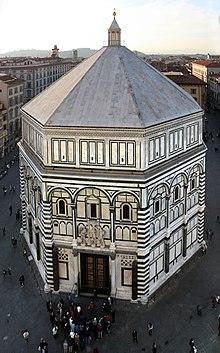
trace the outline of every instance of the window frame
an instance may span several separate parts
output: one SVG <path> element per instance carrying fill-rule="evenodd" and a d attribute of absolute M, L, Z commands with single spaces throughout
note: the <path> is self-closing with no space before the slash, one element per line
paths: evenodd
<path fill-rule="evenodd" d="M 159 197 L 155 199 L 153 204 L 154 208 L 154 215 L 156 215 L 160 213 L 161 211 L 161 197 L 160 199 Z M 159 202 L 159 208 L 157 212 L 156 210 L 156 203 Z"/>
<path fill-rule="evenodd" d="M 65 200 L 61 198 L 59 200 L 58 198 L 57 205 L 57 214 L 60 216 L 66 216 L 67 214 L 67 205 Z M 60 212 L 60 202 L 63 202 L 64 204 L 64 213 Z"/>
<path fill-rule="evenodd" d="M 125 222 L 130 221 L 132 221 L 132 210 L 131 205 L 127 203 L 123 203 L 121 206 L 121 220 Z M 126 206 L 128 207 L 128 211 L 129 213 L 128 218 L 125 218 L 124 215 L 124 207 Z"/>
<path fill-rule="evenodd" d="M 175 185 L 174 190 L 174 202 L 176 202 L 180 200 L 180 186 L 179 185 Z M 176 198 L 176 190 L 178 190 L 178 194 Z"/>

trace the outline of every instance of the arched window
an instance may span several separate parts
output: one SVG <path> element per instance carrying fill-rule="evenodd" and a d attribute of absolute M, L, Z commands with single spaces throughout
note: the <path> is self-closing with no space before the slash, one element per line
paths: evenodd
<path fill-rule="evenodd" d="M 160 212 L 161 206 L 160 199 L 158 199 L 154 201 L 154 214 L 158 214 L 156 213 Z"/>
<path fill-rule="evenodd" d="M 179 200 L 180 196 L 180 189 L 178 185 L 177 185 L 174 190 L 174 201 L 175 201 Z"/>
<path fill-rule="evenodd" d="M 195 189 L 196 187 L 196 177 L 195 176 L 191 178 L 193 179 L 190 180 L 190 189 L 191 191 Z"/>
<path fill-rule="evenodd" d="M 58 201 L 58 213 L 62 215 L 65 215 L 66 213 L 65 201 L 61 199 L 61 200 Z"/>
<path fill-rule="evenodd" d="M 124 204 L 122 208 L 122 220 L 130 220 L 131 216 L 131 212 L 130 207 L 128 204 Z"/>

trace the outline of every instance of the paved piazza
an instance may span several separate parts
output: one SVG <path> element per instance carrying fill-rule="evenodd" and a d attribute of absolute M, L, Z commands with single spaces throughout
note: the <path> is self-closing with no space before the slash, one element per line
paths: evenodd
<path fill-rule="evenodd" d="M 208 248 L 207 254 L 203 256 L 199 255 L 193 262 L 186 266 L 170 284 L 166 292 L 158 298 L 150 307 L 119 301 L 115 302 L 116 312 L 116 321 L 110 333 L 96 344 L 100 353 L 126 353 L 151 352 L 152 342 L 157 342 L 158 348 L 158 353 L 184 353 L 189 352 L 189 339 L 193 336 L 199 353 L 220 353 L 220 336 L 218 336 L 218 316 L 220 312 L 220 303 L 215 310 L 211 308 L 211 295 L 220 294 L 220 224 L 216 223 L 216 216 L 220 214 L 220 138 L 216 137 L 214 143 L 208 140 L 207 173 L 206 228 L 211 228 L 214 232 L 214 236 Z M 60 337 L 55 341 L 52 336 L 51 327 L 45 303 L 46 296 L 37 284 L 40 283 L 35 271 L 26 259 L 24 261 L 22 254 L 23 244 L 19 236 L 19 222 L 15 220 L 15 211 L 19 206 L 19 187 L 18 162 L 9 171 L 9 172 L 0 182 L 0 250 L 1 254 L 0 258 L 1 274 L 0 278 L 1 292 L 1 309 L 0 314 L 1 318 L 0 353 L 36 353 L 41 336 L 45 338 L 49 345 L 49 353 L 59 353 L 63 352 L 61 344 L 64 337 Z M 207 131 L 220 132 L 220 114 L 213 114 L 208 117 Z M 4 197 L 2 187 L 16 184 L 16 192 L 7 193 Z M 26 328 L 30 333 L 30 341 L 26 345 L 20 332 Z M 147 335 L 147 324 L 150 320 L 154 325 L 155 329 L 152 338 Z M 134 328 L 138 331 L 138 344 L 132 342 L 131 333 Z M 9 266 L 12 268 L 12 276 L 3 277 L 2 271 Z M 203 308 L 203 317 L 198 317 L 196 313 L 196 307 L 199 303 Z M 19 239 L 17 248 L 12 248 L 11 241 L 11 236 L 15 236 Z M 23 273 L 25 277 L 25 287 L 20 287 L 18 278 Z M 9 216 L 9 207 L 11 203 L 13 207 L 13 215 Z M 6 236 L 2 236 L 2 227 L 6 225 Z M 219 148 L 219 152 L 215 152 L 215 147 Z M 82 299 L 84 304 L 86 299 Z"/>

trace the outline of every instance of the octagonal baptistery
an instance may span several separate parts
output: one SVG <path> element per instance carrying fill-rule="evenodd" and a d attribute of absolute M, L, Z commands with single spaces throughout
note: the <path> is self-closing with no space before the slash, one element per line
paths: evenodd
<path fill-rule="evenodd" d="M 117 298 L 147 301 L 158 288 L 180 268 L 198 250 L 203 239 L 205 182 L 205 158 L 206 148 L 202 139 L 202 123 L 203 111 L 193 98 L 182 89 L 121 44 L 121 31 L 114 17 L 108 32 L 108 46 L 102 48 L 58 80 L 29 102 L 22 108 L 23 130 L 20 145 L 20 168 L 23 233 L 47 289 L 72 292 L 77 287 L 80 294 L 92 292 L 96 289 L 98 293 L 111 295 Z"/>

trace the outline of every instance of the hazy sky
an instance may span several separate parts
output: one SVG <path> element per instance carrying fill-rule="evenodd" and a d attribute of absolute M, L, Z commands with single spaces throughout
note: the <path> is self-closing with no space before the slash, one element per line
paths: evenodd
<path fill-rule="evenodd" d="M 99 48 L 107 43 L 107 30 L 112 20 L 112 10 L 116 6 L 117 14 L 117 20 L 122 30 L 122 39 L 124 44 L 132 50 L 138 50 L 149 53 L 194 53 L 201 52 L 220 53 L 220 0 L 111 0 L 0 0 L 0 53 L 11 50 L 24 49 L 51 49 L 53 45 L 57 44 L 61 51 L 81 47 Z"/>

